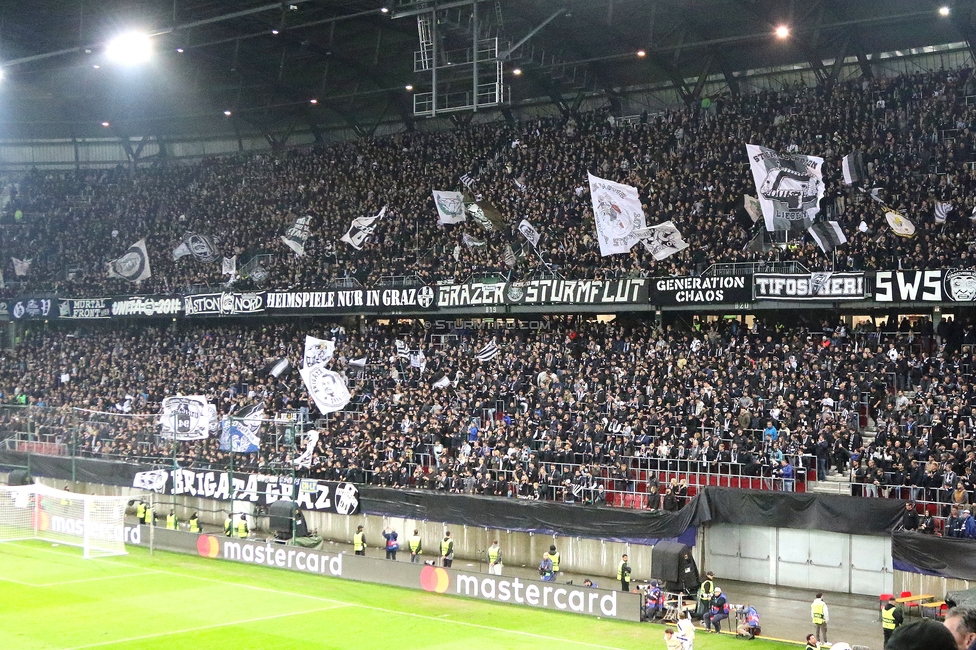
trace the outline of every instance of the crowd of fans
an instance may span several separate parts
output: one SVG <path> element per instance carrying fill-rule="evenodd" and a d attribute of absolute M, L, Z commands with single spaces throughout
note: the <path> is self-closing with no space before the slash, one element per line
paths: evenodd
<path fill-rule="evenodd" d="M 96 325 L 71 329 L 55 324 L 28 331 L 16 348 L 0 352 L 0 392 L 3 435 L 21 432 L 20 440 L 61 444 L 69 453 L 150 463 L 292 472 L 319 478 L 389 486 L 592 503 L 617 502 L 616 494 L 639 494 L 648 508 L 678 509 L 689 494 L 688 476 L 698 474 L 758 476 L 771 487 L 791 490 L 797 473 L 849 475 L 864 496 L 912 498 L 946 506 L 968 504 L 973 495 L 972 346 L 976 341 L 971 323 L 917 321 L 855 327 L 825 321 L 798 328 L 723 320 L 662 327 L 641 320 L 606 322 L 553 316 L 542 330 L 426 330 L 418 323 L 381 326 L 369 323 L 358 332 L 321 321 Z M 163 397 L 179 394 L 205 394 L 223 416 L 262 399 L 267 405 L 261 452 L 245 454 L 219 450 L 218 438 L 173 444 L 159 437 L 158 415 Z M 345 410 L 319 419 L 296 370 L 274 377 L 266 372 L 269 363 L 283 356 L 299 367 L 305 334 L 337 341 L 332 367 L 344 374 L 355 397 Z M 300 430 L 316 426 L 321 434 L 308 467 L 293 467 L 304 440 Z M 397 353 L 396 340 L 425 355 L 424 364 L 412 363 Z M 282 434 L 284 415 L 299 415 L 296 443 Z M 479 361 L 475 353 L 493 339 L 501 350 L 493 360 Z M 862 431 L 868 423 L 878 434 L 866 443 Z M 347 362 L 366 357 L 364 372 Z M 431 385 L 443 376 L 451 383 L 439 389 Z"/>
<path fill-rule="evenodd" d="M 107 294 L 180 292 L 189 287 L 225 283 L 220 262 L 202 263 L 189 256 L 173 261 L 172 252 L 187 231 L 214 236 L 221 256 L 237 255 L 241 262 L 266 252 L 267 287 L 316 287 L 343 277 L 374 285 L 384 277 L 417 275 L 423 280 L 466 279 L 476 272 L 512 273 L 516 279 L 539 271 L 543 258 L 565 277 L 693 274 L 712 262 L 795 258 L 814 270 L 830 267 L 831 261 L 809 241 L 785 250 L 744 250 L 755 230 L 734 217 L 744 193 L 756 194 L 745 154 L 745 143 L 821 156 L 827 161 L 824 214 L 838 220 L 850 240 L 837 254 L 836 270 L 969 266 L 970 215 L 976 201 L 976 177 L 964 164 L 974 159 L 976 106 L 963 100 L 975 92 L 968 69 L 849 81 L 830 90 L 802 87 L 715 98 L 708 107 L 681 108 L 625 123 L 602 111 L 513 123 L 495 123 L 444 133 L 410 133 L 269 154 L 209 158 L 197 163 L 159 162 L 133 170 L 32 171 L 8 187 L 0 215 L 5 234 L 0 244 L 5 279 L 20 282 L 7 293 L 56 289 L 64 295 L 99 297 Z M 599 257 L 586 181 L 589 172 L 638 187 L 650 224 L 673 220 L 692 246 L 681 253 L 657 262 L 639 245 L 628 255 Z M 438 226 L 431 190 L 459 189 L 462 174 L 473 179 L 472 192 L 495 204 L 507 221 L 502 232 L 485 233 L 473 220 L 454 226 Z M 887 203 L 914 221 L 919 235 L 910 241 L 894 236 L 885 225 L 879 204 L 841 183 L 840 158 L 858 148 L 864 152 L 869 174 L 867 188 L 879 188 Z M 138 287 L 106 276 L 104 263 L 121 255 L 130 244 L 145 237 L 154 275 Z M 385 204 L 390 210 L 361 252 L 338 240 L 354 218 L 373 215 Z M 538 252 L 505 266 L 505 246 L 525 243 L 513 228 L 524 217 L 545 233 Z M 278 239 L 298 214 L 314 218 L 304 257 L 298 257 Z M 945 225 L 933 221 L 935 202 L 946 201 L 954 207 Z M 10 258 L 33 260 L 26 276 L 16 277 Z M 488 242 L 483 248 L 462 246 L 462 233 Z M 249 289 L 254 283 L 245 277 L 236 286 Z"/>

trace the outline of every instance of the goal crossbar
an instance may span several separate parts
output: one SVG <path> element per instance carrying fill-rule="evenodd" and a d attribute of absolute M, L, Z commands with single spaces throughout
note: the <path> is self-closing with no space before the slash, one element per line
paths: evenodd
<path fill-rule="evenodd" d="M 126 554 L 124 543 L 124 516 L 128 497 L 85 495 L 34 484 L 25 486 L 0 486 L 0 542 L 36 539 L 62 544 L 81 547 L 85 558 L 92 558 Z"/>

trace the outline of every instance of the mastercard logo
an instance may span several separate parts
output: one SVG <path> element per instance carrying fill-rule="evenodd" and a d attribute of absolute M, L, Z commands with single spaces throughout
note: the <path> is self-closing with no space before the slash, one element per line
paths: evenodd
<path fill-rule="evenodd" d="M 198 554 L 204 557 L 214 558 L 219 554 L 219 542 L 217 538 L 211 535 L 199 535 L 197 542 L 197 548 Z"/>
<path fill-rule="evenodd" d="M 426 566 L 421 570 L 420 577 L 420 582 L 423 589 L 429 592 L 443 593 L 447 591 L 450 579 L 448 573 L 442 568 L 430 566 Z"/>

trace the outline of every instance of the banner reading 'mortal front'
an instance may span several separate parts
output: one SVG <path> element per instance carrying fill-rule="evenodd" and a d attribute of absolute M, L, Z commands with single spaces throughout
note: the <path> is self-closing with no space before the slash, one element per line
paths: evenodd
<path fill-rule="evenodd" d="M 438 287 L 437 306 L 441 308 L 499 305 L 604 305 L 647 304 L 650 280 L 642 278 L 621 280 L 537 280 L 507 283 L 472 283 L 461 285 L 442 285 Z"/>
<path fill-rule="evenodd" d="M 805 274 L 755 274 L 753 284 L 753 292 L 755 300 L 863 300 L 866 296 L 866 277 L 864 273 L 843 273 L 820 272 Z"/>

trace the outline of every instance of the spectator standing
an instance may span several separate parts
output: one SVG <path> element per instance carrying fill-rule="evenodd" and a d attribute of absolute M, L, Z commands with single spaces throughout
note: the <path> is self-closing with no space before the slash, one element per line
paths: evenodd
<path fill-rule="evenodd" d="M 829 616 L 828 606 L 823 599 L 823 593 L 817 593 L 814 600 L 811 605 L 811 611 L 813 623 L 815 627 L 815 637 L 818 643 L 828 643 L 827 635 Z"/>

